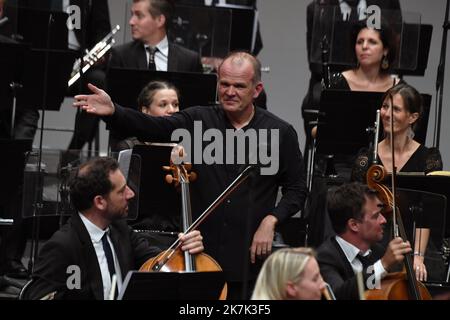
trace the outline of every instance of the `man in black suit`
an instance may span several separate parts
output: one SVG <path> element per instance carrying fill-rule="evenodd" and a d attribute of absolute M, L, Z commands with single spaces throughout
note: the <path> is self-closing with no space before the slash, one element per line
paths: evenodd
<path fill-rule="evenodd" d="M 173 3 L 168 0 L 157 1 L 153 0 L 134 0 L 131 9 L 132 15 L 129 22 L 131 29 L 133 41 L 113 48 L 111 52 L 109 64 L 109 68 L 149 69 L 155 71 L 188 72 L 202 72 L 202 67 L 200 56 L 195 52 L 168 41 L 167 32 L 168 23 L 171 19 L 174 8 Z M 111 151 L 115 152 L 119 151 L 117 142 L 127 137 L 120 136 L 116 131 L 110 130 L 110 143 Z"/>
<path fill-rule="evenodd" d="M 343 299 L 359 300 L 356 272 L 362 272 L 365 289 L 374 289 L 387 274 L 404 259 L 404 255 L 412 251 L 409 242 L 405 242 L 400 238 L 393 239 L 385 250 L 377 244 L 383 237 L 383 226 L 387 222 L 381 212 L 384 207 L 376 195 L 376 192 L 359 183 L 349 183 L 330 189 L 328 196 L 328 210 L 333 227 L 337 235 L 324 242 L 317 250 L 317 259 L 319 263 L 321 273 L 325 281 L 330 284 L 338 300 Z"/>
<path fill-rule="evenodd" d="M 124 219 L 128 214 L 128 201 L 134 197 L 134 192 L 127 186 L 125 178 L 119 169 L 117 161 L 111 158 L 94 158 L 81 166 L 76 175 L 70 182 L 70 193 L 72 202 L 78 213 L 74 214 L 69 222 L 53 235 L 44 245 L 39 254 L 31 283 L 27 289 L 24 298 L 29 299 L 39 299 L 43 297 L 58 299 L 94 299 L 101 300 L 110 298 L 112 287 L 112 277 L 115 273 L 119 292 L 122 288 L 122 282 L 128 271 L 138 269 L 149 258 L 159 253 L 159 249 L 149 244 L 145 238 L 132 231 Z M 182 250 L 194 254 L 203 251 L 202 238 L 198 230 L 181 236 Z"/>
<path fill-rule="evenodd" d="M 167 35 L 167 28 L 171 19 L 173 11 L 173 3 L 168 0 L 159 1 L 149 0 L 134 0 L 131 9 L 132 15 L 129 22 L 131 29 L 133 41 L 116 47 L 112 49 L 109 67 L 129 68 L 138 69 L 148 69 L 151 56 L 157 71 L 196 72 L 202 72 L 202 67 L 199 55 L 192 51 L 175 44 L 168 42 Z M 151 54 L 150 50 L 157 50 Z"/>

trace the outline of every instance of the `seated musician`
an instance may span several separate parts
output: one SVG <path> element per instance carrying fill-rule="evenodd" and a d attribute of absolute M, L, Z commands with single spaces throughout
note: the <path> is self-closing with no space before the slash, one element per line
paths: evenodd
<path fill-rule="evenodd" d="M 390 123 L 391 107 L 390 97 L 392 96 L 394 105 L 394 142 L 395 167 L 398 172 L 421 172 L 428 173 L 434 171 L 440 171 L 443 167 L 441 156 L 439 150 L 435 148 L 428 148 L 414 140 L 414 130 L 416 125 L 422 114 L 422 98 L 415 88 L 406 84 L 399 84 L 386 92 L 381 109 L 381 118 L 384 130 L 385 138 L 378 145 L 378 163 L 384 166 L 388 172 L 392 172 L 391 131 Z M 427 281 L 427 271 L 424 262 L 424 256 L 427 246 L 430 234 L 430 228 L 417 228 L 415 232 L 416 236 L 414 250 L 414 268 L 418 280 L 423 281 Z M 373 159 L 371 159 L 372 154 L 366 149 L 361 151 L 356 160 L 352 172 L 352 180 L 364 182 L 369 165 Z"/>
<path fill-rule="evenodd" d="M 132 231 L 124 219 L 128 214 L 128 201 L 134 197 L 134 192 L 127 186 L 126 181 L 115 160 L 111 158 L 95 158 L 80 166 L 76 176 L 70 181 L 70 193 L 72 202 L 77 211 L 68 222 L 47 241 L 40 251 L 32 278 L 32 282 L 26 291 L 24 298 L 29 299 L 51 298 L 58 299 L 95 299 L 100 300 L 110 298 L 112 283 L 112 275 L 116 274 L 118 291 L 122 290 L 122 282 L 128 271 L 138 269 L 149 258 L 161 252 L 138 234 Z M 194 231 L 184 235 L 180 235 L 182 243 L 182 250 L 194 254 L 203 251 L 202 237 L 199 231 Z"/>
<path fill-rule="evenodd" d="M 151 81 L 141 91 L 138 98 L 138 106 L 142 112 L 151 116 L 169 116 L 179 111 L 179 91 L 173 84 L 163 81 Z M 131 137 L 117 142 L 117 148 L 119 151 L 133 148 L 136 144 L 143 144 L 136 137 Z"/>
<path fill-rule="evenodd" d="M 317 249 L 317 259 L 319 263 L 320 271 L 325 281 L 330 284 L 338 300 L 343 299 L 359 300 L 356 272 L 362 272 L 364 285 L 367 290 L 372 285 L 376 286 L 395 266 L 403 261 L 404 255 L 412 251 L 409 242 L 405 242 L 400 238 L 393 239 L 385 250 L 377 243 L 383 238 L 383 228 L 386 220 L 381 213 L 383 206 L 375 192 L 365 185 L 355 182 L 330 189 L 328 196 L 328 210 L 332 225 L 337 235 L 330 238 Z"/>
<path fill-rule="evenodd" d="M 319 267 L 314 255 L 314 251 L 309 248 L 283 248 L 272 253 L 265 261 L 258 276 L 253 294 L 251 298 L 255 300 L 320 300 L 325 284 L 320 273 Z"/>

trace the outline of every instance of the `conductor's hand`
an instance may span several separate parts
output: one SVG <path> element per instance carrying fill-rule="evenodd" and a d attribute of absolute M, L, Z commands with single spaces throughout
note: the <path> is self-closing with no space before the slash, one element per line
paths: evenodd
<path fill-rule="evenodd" d="M 263 259 L 270 255 L 272 250 L 272 244 L 274 236 L 275 231 L 275 227 L 278 220 L 274 215 L 268 215 L 263 219 L 253 237 L 252 244 L 250 248 L 250 257 L 251 263 L 256 263 L 256 256 Z"/>
<path fill-rule="evenodd" d="M 404 260 L 405 254 L 406 254 L 412 251 L 411 246 L 409 242 L 405 242 L 400 238 L 395 238 L 390 242 L 386 251 L 384 255 L 381 260 L 383 266 L 385 270 L 389 272 L 396 264 L 400 263 Z"/>
<path fill-rule="evenodd" d="M 110 116 L 114 113 L 115 109 L 114 105 L 109 95 L 104 91 L 89 83 L 88 88 L 94 93 L 90 95 L 79 95 L 75 96 L 75 102 L 72 104 L 76 107 L 80 107 L 87 112 L 99 116 Z"/>
<path fill-rule="evenodd" d="M 179 238 L 181 241 L 181 247 L 182 251 L 187 251 L 191 254 L 195 254 L 200 253 L 204 250 L 203 241 L 202 243 L 203 238 L 201 235 L 200 231 L 196 230 L 190 232 L 186 234 L 181 233 L 179 234 Z"/>

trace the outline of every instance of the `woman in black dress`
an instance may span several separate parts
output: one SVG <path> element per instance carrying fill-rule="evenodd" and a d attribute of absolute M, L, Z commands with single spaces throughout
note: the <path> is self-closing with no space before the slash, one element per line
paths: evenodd
<path fill-rule="evenodd" d="M 339 73 L 333 73 L 330 78 L 330 88 L 343 90 L 356 91 L 385 92 L 400 81 L 396 76 L 389 74 L 391 68 L 396 56 L 396 47 L 392 33 L 390 29 L 385 27 L 378 29 L 368 28 L 366 23 L 359 23 L 353 29 L 352 36 L 354 45 L 354 55 L 356 64 L 355 68 Z"/>
<path fill-rule="evenodd" d="M 441 156 L 439 150 L 435 148 L 428 148 L 414 140 L 414 127 L 420 117 L 422 102 L 421 95 L 413 87 L 406 84 L 399 84 L 386 92 L 381 109 L 381 118 L 384 130 L 385 137 L 378 145 L 378 163 L 384 166 L 388 172 L 392 172 L 391 129 L 390 124 L 391 110 L 392 106 L 394 111 L 393 127 L 394 133 L 394 148 L 395 166 L 397 172 L 420 172 L 427 173 L 442 170 L 443 166 Z M 430 229 L 425 226 L 419 227 L 415 229 L 414 266 L 418 280 L 422 281 L 427 279 L 427 271 L 424 264 L 424 255 L 428 242 L 430 234 Z M 366 174 L 371 162 L 372 164 L 371 153 L 367 150 L 361 151 L 356 160 L 352 172 L 352 180 L 366 182 Z M 390 97 L 392 97 L 393 105 L 391 105 Z"/>

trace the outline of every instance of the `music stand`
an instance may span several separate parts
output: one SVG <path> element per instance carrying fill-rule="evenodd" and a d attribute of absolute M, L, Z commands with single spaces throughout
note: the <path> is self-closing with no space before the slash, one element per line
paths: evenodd
<path fill-rule="evenodd" d="M 24 67 L 23 63 L 25 56 L 29 50 L 29 46 L 24 44 L 14 43 L 0 43 L 0 52 L 2 52 L 2 59 L 0 59 L 0 70 L 3 70 L 0 74 L 0 109 L 4 109 L 12 107 L 10 136 L 13 136 L 17 103 L 18 90 L 23 86 L 23 77 Z"/>
<path fill-rule="evenodd" d="M 408 174 L 401 174 L 401 173 L 397 175 L 397 184 L 399 188 L 404 188 L 418 190 L 442 195 L 446 197 L 447 201 L 450 199 L 450 177 L 444 176 L 431 176 Z M 450 237 L 450 205 L 447 204 L 446 208 L 445 215 L 443 222 L 444 234 L 445 237 Z"/>
<path fill-rule="evenodd" d="M 258 26 L 258 14 L 257 10 L 245 6 L 227 5 L 228 6 L 221 6 L 231 8 L 232 12 L 232 21 L 231 34 L 230 51 L 243 50 L 250 52 L 254 52 L 257 34 Z"/>
<path fill-rule="evenodd" d="M 164 171 L 162 167 L 170 165 L 171 153 L 176 144 L 166 143 L 168 144 L 138 145 L 134 146 L 133 151 L 133 156 L 138 157 L 143 165 L 141 169 L 140 184 L 140 193 L 138 209 L 139 215 L 136 220 L 131 225 L 136 229 L 180 233 L 181 209 L 181 202 L 180 195 L 173 186 L 169 184 L 164 180 L 168 172 Z"/>
<path fill-rule="evenodd" d="M 49 37 L 50 48 L 54 49 L 65 50 L 68 48 L 68 30 L 66 24 L 69 15 L 65 12 L 59 11 L 53 11 L 28 7 L 32 4 L 30 4 L 26 7 L 18 7 L 18 26 L 17 30 L 21 41 L 28 43 L 34 48 L 44 49 L 48 48 L 47 39 Z M 48 29 L 50 13 L 52 17 L 54 27 Z M 37 1 L 33 1 L 34 4 Z"/>
<path fill-rule="evenodd" d="M 352 156 L 356 155 L 361 148 L 366 147 L 369 143 L 369 135 L 365 129 L 373 126 L 375 119 L 376 111 L 381 105 L 382 93 L 345 91 L 339 90 L 326 90 L 322 92 L 318 121 L 317 140 L 317 153 L 322 154 L 343 154 Z"/>
<path fill-rule="evenodd" d="M 4 177 L 4 183 L 0 184 L 0 208 L 7 207 L 14 198 L 15 200 L 23 180 L 26 155 L 27 151 L 31 150 L 32 140 L 20 140 L 0 139 L 0 150 L 2 150 L 2 156 L 0 156 L 0 168 L 2 168 Z M 13 220 L 8 220 L 6 224 L 12 224 Z M 0 223 L 3 217 L 5 216 L 0 215 Z"/>
<path fill-rule="evenodd" d="M 430 53 L 432 34 L 433 30 L 433 26 L 428 24 L 420 24 L 420 30 L 418 48 L 417 64 L 415 68 L 411 69 L 402 69 L 400 68 L 396 69 L 394 68 L 393 72 L 403 76 L 424 76 L 428 65 L 429 51 Z M 404 27 L 405 32 L 410 32 L 407 30 L 414 30 L 418 27 L 413 24 L 405 24 Z M 405 48 L 403 49 L 407 51 L 411 49 Z"/>
<path fill-rule="evenodd" d="M 27 70 L 23 77 L 23 89 L 18 96 L 18 106 L 23 107 L 34 107 L 40 109 L 59 111 L 61 105 L 64 100 L 67 89 L 67 79 L 69 79 L 72 69 L 73 63 L 78 55 L 76 51 L 68 50 L 52 50 L 36 49 L 32 48 L 25 57 L 24 66 L 24 70 Z M 48 55 L 47 83 L 42 82 L 42 76 L 45 71 L 45 62 L 47 53 Z M 47 90 L 46 100 L 40 99 L 43 95 L 45 86 L 51 90 Z"/>
<path fill-rule="evenodd" d="M 147 272 L 129 271 L 124 280 L 122 289 L 117 300 L 218 300 L 225 283 L 224 273 L 219 271 L 211 272 Z"/>
<path fill-rule="evenodd" d="M 376 111 L 381 107 L 382 101 L 383 93 L 373 92 L 352 91 L 338 90 L 324 90 L 321 96 L 320 109 L 318 120 L 317 152 L 320 154 L 341 154 L 353 156 L 357 154 L 360 149 L 369 145 L 371 141 L 367 129 L 373 127 L 375 121 Z M 414 139 L 423 145 L 426 139 L 429 111 L 430 95 L 422 95 L 424 103 L 424 111 L 415 130 L 415 135 Z M 380 129 L 381 138 L 383 133 Z"/>
<path fill-rule="evenodd" d="M 224 57 L 230 50 L 231 32 L 232 20 L 233 18 L 231 9 L 220 8 L 197 5 L 192 6 L 188 5 L 176 5 L 171 25 L 169 29 L 168 36 L 171 42 L 177 43 L 198 53 L 202 56 L 219 57 Z"/>
<path fill-rule="evenodd" d="M 137 99 L 142 89 L 151 81 L 160 80 L 169 82 L 176 86 L 180 93 L 180 109 L 182 109 L 197 105 L 212 105 L 216 103 L 217 89 L 217 75 L 211 74 L 153 71 L 133 69 L 110 68 L 107 75 L 107 87 L 113 101 L 123 106 L 139 110 L 139 106 L 137 106 Z"/>

